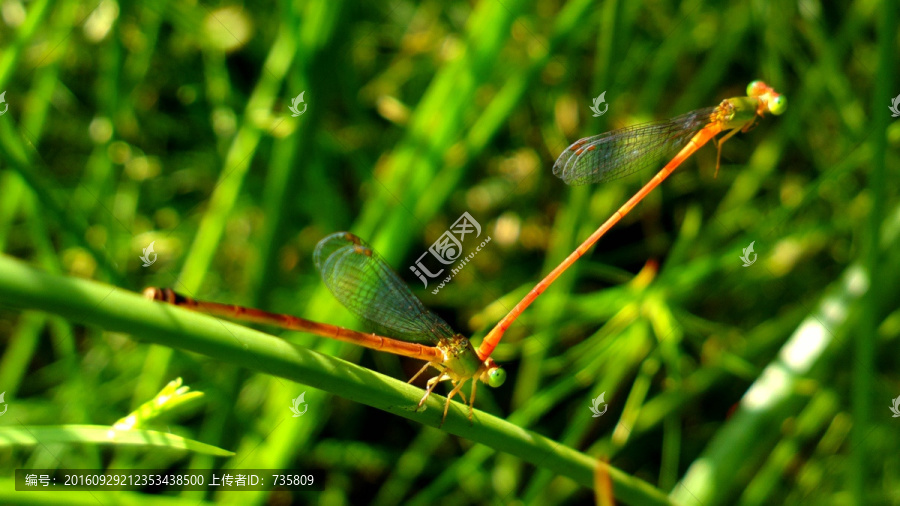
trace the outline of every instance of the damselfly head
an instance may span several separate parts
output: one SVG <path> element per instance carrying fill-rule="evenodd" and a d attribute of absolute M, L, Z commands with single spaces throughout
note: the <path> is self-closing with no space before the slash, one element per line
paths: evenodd
<path fill-rule="evenodd" d="M 505 370 L 494 362 L 492 358 L 488 358 L 485 362 L 486 370 L 482 373 L 481 380 L 485 383 L 494 388 L 499 387 L 505 382 L 506 376 Z"/>
<path fill-rule="evenodd" d="M 787 102 L 786 98 L 778 93 L 763 81 L 757 80 L 750 83 L 747 88 L 747 95 L 751 97 L 758 98 L 765 104 L 765 110 L 776 116 L 781 114 L 786 110 Z"/>
<path fill-rule="evenodd" d="M 775 91 L 764 82 L 760 80 L 754 80 L 748 85 L 747 90 L 747 95 L 751 97 L 758 97 L 770 91 Z"/>

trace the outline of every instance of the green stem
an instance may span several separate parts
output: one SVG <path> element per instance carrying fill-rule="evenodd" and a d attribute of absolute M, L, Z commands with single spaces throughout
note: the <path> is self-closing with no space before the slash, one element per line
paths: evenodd
<path fill-rule="evenodd" d="M 875 131 L 869 175 L 869 192 L 871 201 L 862 258 L 870 283 L 859 327 L 858 339 L 854 340 L 854 363 L 852 407 L 853 423 L 850 475 L 851 490 L 856 502 L 861 504 L 866 502 L 876 482 L 869 477 L 876 467 L 872 461 L 873 448 L 869 436 L 875 428 L 872 423 L 873 371 L 877 370 L 875 363 L 875 346 L 878 338 L 877 329 L 885 309 L 884 298 L 886 282 L 884 263 L 879 247 L 882 223 L 886 215 L 886 173 L 887 129 L 891 119 L 888 115 L 894 79 L 896 36 L 896 4 L 893 8 L 885 4 L 878 29 L 879 37 L 879 66 L 875 83 L 872 118 Z"/>

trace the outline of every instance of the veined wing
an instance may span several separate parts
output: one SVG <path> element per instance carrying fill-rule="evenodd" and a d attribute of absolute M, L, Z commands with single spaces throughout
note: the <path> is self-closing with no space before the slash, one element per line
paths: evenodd
<path fill-rule="evenodd" d="M 553 173 L 568 184 L 575 185 L 606 182 L 630 175 L 657 163 L 663 157 L 672 155 L 686 145 L 695 133 L 711 122 L 710 118 L 716 107 L 710 107 L 690 112 L 665 121 L 640 124 L 581 139 L 569 146 L 558 158 L 553 167 Z"/>
<path fill-rule="evenodd" d="M 433 345 L 443 338 L 451 338 L 455 333 L 445 321 L 425 307 L 387 263 L 361 239 L 348 232 L 339 232 L 327 236 L 318 243 L 314 255 L 314 260 L 324 282 L 336 299 L 352 312 L 372 326 L 378 333 L 406 341 Z"/>

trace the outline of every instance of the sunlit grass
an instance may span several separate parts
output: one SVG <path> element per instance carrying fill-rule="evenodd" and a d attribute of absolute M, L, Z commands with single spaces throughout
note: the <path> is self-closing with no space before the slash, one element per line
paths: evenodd
<path fill-rule="evenodd" d="M 38 1 L 5 3 L 0 20 L 0 85 L 10 109 L 0 117 L 0 246 L 7 275 L 0 277 L 0 386 L 11 411 L 0 418 L 0 432 L 112 425 L 178 377 L 204 395 L 193 410 L 152 430 L 233 453 L 168 454 L 113 445 L 55 445 L 60 467 L 266 468 L 327 471 L 329 502 L 354 504 L 583 503 L 592 500 L 596 462 L 607 459 L 617 502 L 638 504 L 667 495 L 686 504 L 876 503 L 897 501 L 899 441 L 889 407 L 896 396 L 898 232 L 898 143 L 888 138 L 890 98 L 896 95 L 896 30 L 877 3 L 846 7 L 757 2 L 665 3 L 520 1 L 254 4 L 87 4 Z M 475 341 L 653 173 L 598 186 L 568 188 L 549 171 L 558 153 L 578 137 L 704 107 L 741 93 L 752 79 L 765 79 L 789 99 L 788 111 L 727 142 L 718 174 L 712 147 L 699 151 L 529 308 L 493 354 L 510 372 L 506 387 L 478 390 L 478 421 L 469 426 L 461 407 L 439 431 L 440 397 L 419 414 L 405 410 L 421 396 L 421 387 L 403 384 L 421 365 L 303 334 L 255 330 L 143 301 L 135 294 L 146 286 L 171 286 L 191 296 L 258 307 L 361 329 L 321 284 L 310 257 L 317 241 L 331 232 L 349 229 L 372 244 L 433 310 Z M 494 240 L 436 296 L 408 268 L 462 212 L 469 212 Z M 3 469 L 29 467 L 50 457 L 41 445 L 0 454 Z M 291 418 L 290 401 L 305 390 L 309 414 Z M 600 419 L 591 417 L 591 400 L 604 392 L 609 409 Z M 604 91 L 609 111 L 595 119 L 588 107 Z M 245 492 L 241 501 L 260 504 L 274 500 L 269 492 Z M 298 118 L 287 108 L 301 91 L 309 108 Z M 739 256 L 752 241 L 759 260 L 745 268 Z M 152 240 L 158 260 L 146 268 L 139 257 Z M 49 275 L 42 286 L 12 256 Z M 20 502 L 15 492 L 2 488 L 2 502 Z M 223 497 L 184 493 L 184 502 Z M 873 38 L 878 22 L 889 27 L 881 40 Z M 545 459 L 543 445 L 564 444 Z M 56 503 L 61 497 L 34 495 L 38 502 Z M 64 286 L 88 295 L 65 297 Z"/>

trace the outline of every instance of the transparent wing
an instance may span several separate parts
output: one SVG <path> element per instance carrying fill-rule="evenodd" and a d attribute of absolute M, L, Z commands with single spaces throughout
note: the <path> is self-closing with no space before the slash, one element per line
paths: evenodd
<path fill-rule="evenodd" d="M 349 232 L 339 232 L 326 237 L 319 242 L 314 252 L 314 261 L 325 283 L 336 299 L 352 312 L 372 326 L 378 333 L 406 341 L 433 345 L 443 338 L 450 338 L 455 334 L 449 325 L 441 318 L 424 307 L 402 280 L 379 255 L 362 240 Z"/>
<path fill-rule="evenodd" d="M 712 107 L 694 111 L 668 120 L 641 124 L 578 140 L 561 153 L 553 167 L 553 174 L 568 184 L 575 185 L 606 182 L 630 175 L 658 163 L 663 157 L 672 156 L 686 144 L 696 132 L 711 122 L 711 116 L 716 108 Z"/>

